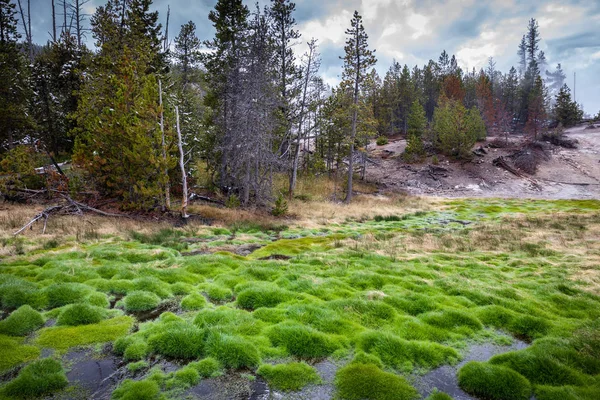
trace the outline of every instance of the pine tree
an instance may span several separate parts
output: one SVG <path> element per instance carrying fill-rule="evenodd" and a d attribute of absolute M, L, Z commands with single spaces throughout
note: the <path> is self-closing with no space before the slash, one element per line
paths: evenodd
<path fill-rule="evenodd" d="M 562 69 L 561 65 L 559 62 L 556 67 L 555 71 L 552 72 L 546 71 L 546 80 L 548 83 L 548 89 L 552 97 L 556 96 L 562 88 L 566 80 L 566 75 Z"/>
<path fill-rule="evenodd" d="M 0 151 L 13 148 L 16 142 L 29 133 L 33 125 L 27 109 L 30 96 L 28 77 L 28 71 L 26 67 L 26 61 L 23 54 L 19 48 L 18 42 L 20 36 L 17 30 L 17 25 L 15 5 L 9 0 L 0 0 Z"/>
<path fill-rule="evenodd" d="M 348 181 L 345 202 L 348 203 L 352 200 L 353 182 L 354 150 L 358 124 L 358 104 L 360 91 L 367 72 L 377 62 L 373 51 L 369 50 L 368 45 L 368 36 L 365 31 L 362 22 L 362 18 L 356 10 L 350 23 L 352 27 L 346 30 L 347 39 L 345 47 L 344 66 L 343 77 L 350 85 L 353 99 L 351 112 L 352 116 L 352 126 L 350 138 L 348 177 Z"/>
<path fill-rule="evenodd" d="M 553 116 L 555 121 L 565 127 L 570 127 L 580 122 L 583 117 L 583 111 L 576 102 L 572 100 L 569 87 L 565 84 L 564 84 L 556 95 L 553 110 Z"/>
<path fill-rule="evenodd" d="M 200 61 L 200 49 L 201 43 L 196 34 L 196 26 L 192 20 L 181 26 L 180 34 L 175 38 L 174 57 L 181 69 L 181 76 L 182 86 L 185 88 L 190 80 L 190 77 L 196 64 Z"/>
<path fill-rule="evenodd" d="M 545 90 L 541 76 L 538 75 L 536 79 L 533 87 L 529 95 L 528 110 L 528 118 L 524 129 L 529 133 L 533 140 L 537 140 L 540 135 L 546 130 L 546 118 L 547 120 Z"/>
<path fill-rule="evenodd" d="M 424 137 L 427 121 L 424 109 L 418 100 L 415 100 L 411 106 L 410 113 L 408 119 L 407 144 L 405 152 L 410 159 L 418 158 L 424 155 L 423 137 Z"/>
<path fill-rule="evenodd" d="M 436 109 L 434 115 L 433 123 L 434 143 L 438 150 L 447 155 L 461 159 L 465 159 L 471 157 L 471 149 L 477 140 L 485 137 L 485 126 L 477 108 L 466 109 L 460 101 L 445 98 L 441 95 L 440 104 Z"/>

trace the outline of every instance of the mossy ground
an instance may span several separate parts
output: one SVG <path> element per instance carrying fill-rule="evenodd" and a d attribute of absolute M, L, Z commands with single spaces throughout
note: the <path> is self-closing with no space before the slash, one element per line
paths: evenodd
<path fill-rule="evenodd" d="M 407 399 L 418 396 L 403 376 L 458 362 L 471 341 L 506 343 L 517 337 L 533 344 L 527 349 L 497 356 L 484 363 L 468 364 L 461 371 L 461 383 L 468 392 L 490 397 L 484 388 L 515 376 L 522 378 L 523 388 L 514 397 L 509 388 L 498 387 L 499 399 L 524 397 L 528 389 L 539 399 L 570 398 L 599 399 L 600 339 L 597 321 L 600 317 L 600 201 L 461 200 L 433 201 L 423 207 L 405 207 L 406 198 L 361 215 L 349 207 L 343 219 L 324 217 L 285 228 L 272 223 L 239 223 L 223 228 L 170 229 L 123 238 L 112 236 L 69 242 L 8 258 L 0 264 L 0 302 L 5 318 L 0 324 L 0 373 L 36 360 L 44 349 L 54 349 L 59 356 L 75 347 L 114 343 L 113 352 L 130 363 L 137 380 L 123 381 L 112 397 L 126 399 L 136 396 L 177 398 L 199 381 L 234 369 L 261 375 L 283 390 L 296 390 L 315 377 L 305 368 L 326 357 L 341 365 L 335 387 L 340 398 L 388 399 L 399 393 Z M 157 355 L 183 365 L 177 372 L 163 375 L 149 368 Z M 231 253 L 236 247 L 250 244 L 262 247 L 245 257 Z M 215 253 L 184 257 L 181 252 L 197 250 Z M 301 380 L 294 368 L 301 369 L 313 378 Z M 59 325 L 42 327 L 43 320 L 57 320 Z"/>

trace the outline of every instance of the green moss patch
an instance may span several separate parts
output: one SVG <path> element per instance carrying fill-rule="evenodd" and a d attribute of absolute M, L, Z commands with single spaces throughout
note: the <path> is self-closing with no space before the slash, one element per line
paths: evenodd
<path fill-rule="evenodd" d="M 283 346 L 289 354 L 302 358 L 320 358 L 328 356 L 341 347 L 340 343 L 328 335 L 306 326 L 293 324 L 281 324 L 273 327 L 268 333 L 268 337 L 275 346 Z"/>
<path fill-rule="evenodd" d="M 338 370 L 335 379 L 335 385 L 337 390 L 337 394 L 341 399 L 348 400 L 411 400 L 419 398 L 418 392 L 402 377 L 391 373 L 385 372 L 374 365 L 370 364 L 351 364 Z"/>
<path fill-rule="evenodd" d="M 508 368 L 501 366 L 478 362 L 469 362 L 462 367 L 458 374 L 458 378 L 459 386 L 465 391 L 480 397 L 495 400 L 527 400 L 530 398 L 532 391 L 531 385 L 527 379 L 518 373 Z"/>
<path fill-rule="evenodd" d="M 38 329 L 44 325 L 44 319 L 41 314 L 28 305 L 24 305 L 11 313 L 5 320 L 0 321 L 0 334 L 3 334 L 11 336 L 24 336 Z"/>
<path fill-rule="evenodd" d="M 219 361 L 224 367 L 237 369 L 244 367 L 251 368 L 257 366 L 260 362 L 260 356 L 256 347 L 249 341 L 241 337 L 225 334 L 215 333 L 209 336 L 206 346 L 206 353 Z"/>
<path fill-rule="evenodd" d="M 7 396 L 15 398 L 38 398 L 44 395 L 60 390 L 68 385 L 67 379 L 60 362 L 53 359 L 46 358 L 32 363 L 21 370 L 18 376 L 0 389 L 1 393 Z"/>
<path fill-rule="evenodd" d="M 270 387 L 278 390 L 289 391 L 297 391 L 309 384 L 319 383 L 320 379 L 316 370 L 312 367 L 304 363 L 290 363 L 286 364 L 280 364 L 276 365 L 264 364 L 257 370 L 257 374 L 263 377 L 268 382 Z"/>
<path fill-rule="evenodd" d="M 1 351 L 0 362 L 0 373 L 11 369 L 25 362 L 33 360 L 39 357 L 40 351 L 37 347 L 23 344 L 23 339 L 0 335 L 0 347 Z"/>
<path fill-rule="evenodd" d="M 58 325 L 68 325 L 72 326 L 94 324 L 103 320 L 106 316 L 106 310 L 84 303 L 68 305 L 63 309 L 58 317 L 57 322 Z"/>
<path fill-rule="evenodd" d="M 157 329 L 158 333 L 151 335 L 148 340 L 150 347 L 154 352 L 170 358 L 187 359 L 194 359 L 198 358 L 203 354 L 204 346 L 204 332 L 192 324 L 184 322 L 174 322 L 165 324 L 159 329 Z"/>
<path fill-rule="evenodd" d="M 160 389 L 159 385 L 156 381 L 149 379 L 138 381 L 127 379 L 120 384 L 118 388 L 113 391 L 112 396 L 112 400 L 157 400 L 160 396 Z"/>
<path fill-rule="evenodd" d="M 138 312 L 151 310 L 155 308 L 160 304 L 161 300 L 159 296 L 151 292 L 138 290 L 130 293 L 123 299 L 123 303 L 126 311 L 131 312 Z"/>

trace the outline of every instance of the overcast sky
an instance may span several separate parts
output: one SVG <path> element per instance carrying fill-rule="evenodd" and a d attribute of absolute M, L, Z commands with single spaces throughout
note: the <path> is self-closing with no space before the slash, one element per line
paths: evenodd
<path fill-rule="evenodd" d="M 455 54 L 462 68 L 484 67 L 490 55 L 494 57 L 498 68 L 504 72 L 517 63 L 516 53 L 519 42 L 527 27 L 528 20 L 532 17 L 538 19 L 542 40 L 540 47 L 545 51 L 551 70 L 560 62 L 568 76 L 567 83 L 573 90 L 573 73 L 577 73 L 576 97 L 583 104 L 586 112 L 596 114 L 600 109 L 600 0 L 363 0 L 298 0 L 295 16 L 303 39 L 296 48 L 299 54 L 306 47 L 303 43 L 313 37 L 319 40 L 323 60 L 321 72 L 328 83 L 335 84 L 339 79 L 342 62 L 338 57 L 343 55 L 344 33 L 356 8 L 363 16 L 365 28 L 370 38 L 370 47 L 375 49 L 378 60 L 377 68 L 381 75 L 388 69 L 393 59 L 412 68 L 416 64 L 421 66 L 431 59 L 437 60 L 442 50 Z M 207 17 L 216 0 L 154 0 L 154 7 L 160 11 L 161 23 L 166 20 L 167 4 L 171 6 L 170 38 L 175 37 L 181 25 L 189 20 L 195 21 L 200 39 L 211 38 L 214 31 Z M 34 41 L 42 43 L 48 39 L 51 28 L 50 8 L 51 0 L 31 0 Z M 91 0 L 85 7 L 90 15 L 98 4 L 103 4 L 105 0 Z M 250 9 L 254 9 L 254 1 L 246 1 Z"/>

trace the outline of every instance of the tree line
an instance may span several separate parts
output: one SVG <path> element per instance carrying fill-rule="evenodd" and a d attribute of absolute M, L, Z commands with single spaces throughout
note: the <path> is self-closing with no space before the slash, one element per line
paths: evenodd
<path fill-rule="evenodd" d="M 455 57 L 443 51 L 437 61 L 410 68 L 394 61 L 382 79 L 375 70 L 376 54 L 370 47 L 361 15 L 355 11 L 346 32 L 346 44 L 340 57 L 343 68 L 341 83 L 331 89 L 319 74 L 320 60 L 318 40 L 301 38 L 294 16 L 295 4 L 289 0 L 272 0 L 267 7 L 250 9 L 239 0 L 219 0 L 208 17 L 215 29 L 214 37 L 203 42 L 196 36 L 196 25 L 189 20 L 171 43 L 168 34 L 169 15 L 164 29 L 150 0 L 109 0 L 89 18 L 89 33 L 83 25 L 82 2 L 63 3 L 64 24 L 57 29 L 54 1 L 51 40 L 43 47 L 35 45 L 20 1 L 0 0 L 0 169 L 11 176 L 3 187 L 49 185 L 30 173 L 49 155 L 59 172 L 52 183 L 72 191 L 92 189 L 105 197 L 120 199 L 123 209 L 169 208 L 171 195 L 182 196 L 187 189 L 183 177 L 198 185 L 199 175 L 208 189 L 221 194 L 229 204 L 269 205 L 278 194 L 273 192 L 275 176 L 285 174 L 288 178 L 287 196 L 293 198 L 300 173 L 345 173 L 346 202 L 351 201 L 355 167 L 366 165 L 370 140 L 403 133 L 408 139 L 405 161 L 417 161 L 430 151 L 468 159 L 472 146 L 487 135 L 500 136 L 525 131 L 535 140 L 548 129 L 550 119 L 567 127 L 582 119 L 581 107 L 572 100 L 560 63 L 553 72 L 547 71 L 545 55 L 539 50 L 540 34 L 537 22 L 532 19 L 518 49 L 519 67 L 502 74 L 491 57 L 485 70 L 462 71 Z M 292 46 L 306 39 L 307 53 L 298 58 Z M 64 174 L 58 162 L 72 159 L 73 168 Z M 94 39 L 94 49 L 86 47 L 86 31 Z M 27 36 L 23 39 L 18 32 L 19 18 Z"/>

